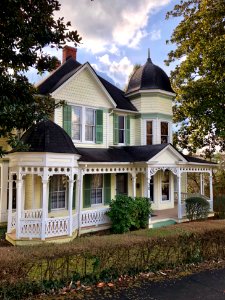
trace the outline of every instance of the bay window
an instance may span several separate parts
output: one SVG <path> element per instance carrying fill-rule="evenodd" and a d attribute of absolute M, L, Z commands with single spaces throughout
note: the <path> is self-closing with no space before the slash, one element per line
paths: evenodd
<path fill-rule="evenodd" d="M 54 175 L 50 178 L 49 185 L 49 209 L 61 209 L 66 208 L 66 197 L 67 177 L 63 175 Z"/>
<path fill-rule="evenodd" d="M 148 145 L 152 145 L 153 143 L 153 122 L 151 121 L 146 121 L 146 144 Z"/>

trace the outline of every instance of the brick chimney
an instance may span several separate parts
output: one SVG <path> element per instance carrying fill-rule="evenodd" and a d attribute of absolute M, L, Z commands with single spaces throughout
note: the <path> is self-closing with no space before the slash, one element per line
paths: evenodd
<path fill-rule="evenodd" d="M 75 59 L 76 61 L 76 57 L 77 49 L 73 47 L 71 47 L 66 45 L 65 47 L 64 45 L 63 52 L 62 63 L 63 63 L 71 57 Z"/>

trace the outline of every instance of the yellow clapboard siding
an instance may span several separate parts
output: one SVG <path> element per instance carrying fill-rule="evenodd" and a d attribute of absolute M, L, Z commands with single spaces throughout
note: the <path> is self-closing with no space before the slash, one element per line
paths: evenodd
<path fill-rule="evenodd" d="M 57 100 L 64 100 L 68 102 L 73 103 L 80 105 L 84 105 L 93 107 L 113 108 L 113 104 L 110 101 L 105 93 L 103 92 L 101 83 L 98 82 L 88 69 L 84 69 L 78 74 L 76 74 L 51 95 Z"/>

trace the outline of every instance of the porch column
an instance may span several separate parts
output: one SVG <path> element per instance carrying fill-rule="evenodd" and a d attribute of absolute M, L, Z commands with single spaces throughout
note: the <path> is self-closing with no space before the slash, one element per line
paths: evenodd
<path fill-rule="evenodd" d="M 210 178 L 209 176 L 210 182 L 210 208 L 213 212 L 213 181 L 212 170 L 210 170 Z"/>
<path fill-rule="evenodd" d="M 21 215 L 22 195 L 23 179 L 22 181 L 21 179 L 16 181 L 16 213 L 16 238 L 19 239 L 20 237 L 20 227 Z"/>
<path fill-rule="evenodd" d="M 178 219 L 182 219 L 182 210 L 181 195 L 181 176 L 180 169 L 177 174 L 178 184 Z"/>
<path fill-rule="evenodd" d="M 69 199 L 68 203 L 69 219 L 69 236 L 72 236 L 73 228 L 73 220 L 72 209 L 73 193 L 74 180 L 69 180 L 69 198 L 68 201 Z"/>
<path fill-rule="evenodd" d="M 150 179 L 151 181 L 150 171 L 148 167 L 147 171 L 145 185 L 146 185 L 145 188 L 145 197 L 149 198 L 150 199 Z"/>
<path fill-rule="evenodd" d="M 83 197 L 83 177 L 84 175 L 82 171 L 81 170 L 79 177 L 80 177 L 79 180 L 79 194 L 78 192 L 79 197 L 78 214 L 78 235 L 80 235 L 81 228 L 82 224 L 82 213 Z"/>
<path fill-rule="evenodd" d="M 48 215 L 48 202 L 47 191 L 48 179 L 42 179 L 42 218 L 41 223 L 42 221 L 41 232 L 41 239 L 44 240 L 45 240 L 45 231 L 46 219 Z"/>
<path fill-rule="evenodd" d="M 7 229 L 7 233 L 10 233 L 11 232 L 12 216 L 12 193 L 13 183 L 12 176 L 10 173 L 9 178 L 9 191 L 8 206 L 8 218 Z"/>
<path fill-rule="evenodd" d="M 132 188 L 133 196 L 135 199 L 136 195 L 136 173 L 133 173 L 132 176 Z"/>
<path fill-rule="evenodd" d="M 202 172 L 200 175 L 200 194 L 203 195 L 205 194 L 204 187 L 204 175 Z"/>

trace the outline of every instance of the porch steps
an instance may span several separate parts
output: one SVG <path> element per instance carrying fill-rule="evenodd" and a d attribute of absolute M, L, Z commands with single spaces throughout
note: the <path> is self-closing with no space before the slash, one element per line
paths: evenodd
<path fill-rule="evenodd" d="M 167 226 L 176 224 L 178 222 L 173 219 L 163 219 L 165 220 L 154 221 L 149 224 L 149 228 L 158 228 Z"/>

